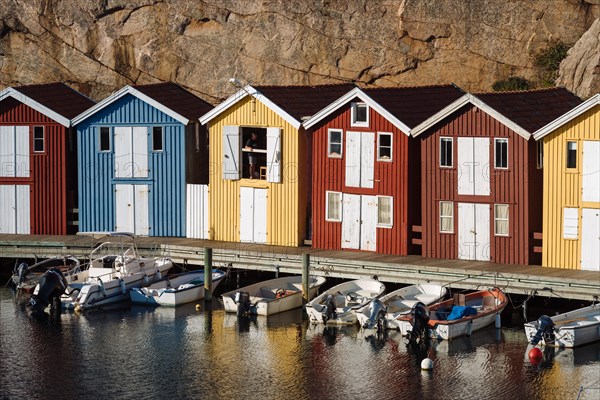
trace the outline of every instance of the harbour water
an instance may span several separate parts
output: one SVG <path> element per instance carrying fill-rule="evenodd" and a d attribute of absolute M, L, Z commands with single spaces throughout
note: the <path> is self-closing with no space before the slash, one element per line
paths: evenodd
<path fill-rule="evenodd" d="M 569 350 L 547 349 L 540 364 L 532 365 L 527 358 L 528 345 L 518 318 L 499 329 L 491 327 L 456 340 L 435 343 L 429 348 L 412 348 L 395 331 L 380 337 L 365 333 L 356 327 L 327 328 L 310 325 L 300 309 L 273 316 L 241 321 L 234 315 L 224 314 L 216 297 L 210 306 L 191 304 L 176 308 L 127 306 L 117 310 L 76 313 L 49 314 L 44 318 L 32 318 L 24 309 L 24 299 L 16 298 L 11 289 L 0 289 L 0 399 L 341 399 L 600 399 L 600 343 Z M 434 361 L 433 371 L 421 371 L 420 364 L 426 356 Z"/>

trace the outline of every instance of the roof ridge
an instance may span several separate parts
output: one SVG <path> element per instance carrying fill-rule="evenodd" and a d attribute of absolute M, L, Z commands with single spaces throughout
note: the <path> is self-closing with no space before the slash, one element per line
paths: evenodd
<path fill-rule="evenodd" d="M 499 94 L 497 95 L 506 94 L 521 94 L 534 93 L 554 91 L 562 89 L 572 94 L 572 92 L 562 86 L 554 86 L 556 87 L 551 87 L 539 88 L 524 90 L 497 91 L 487 92 L 477 92 L 471 93 L 476 96 L 481 95 L 492 95 Z"/>

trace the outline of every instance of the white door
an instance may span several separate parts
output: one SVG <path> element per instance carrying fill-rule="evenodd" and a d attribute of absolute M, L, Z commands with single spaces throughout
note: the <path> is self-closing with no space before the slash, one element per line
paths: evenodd
<path fill-rule="evenodd" d="M 478 138 L 460 137 L 457 139 L 458 147 L 458 195 L 482 195 L 487 196 L 490 194 L 489 155 L 489 138 Z"/>
<path fill-rule="evenodd" d="M 148 177 L 148 127 L 114 127 L 114 172 L 116 178 Z"/>
<path fill-rule="evenodd" d="M 30 234 L 30 189 L 29 185 L 0 185 L 0 233 L 13 234 Z"/>
<path fill-rule="evenodd" d="M 372 251 L 376 251 L 376 237 L 377 227 L 378 207 L 377 196 L 362 195 L 361 198 L 361 221 L 360 228 L 361 244 L 360 248 L 363 250 Z"/>
<path fill-rule="evenodd" d="M 267 198 L 266 189 L 260 189 L 245 187 L 240 187 L 240 242 L 266 243 L 267 239 Z"/>
<path fill-rule="evenodd" d="M 581 257 L 581 269 L 584 270 L 600 271 L 600 209 L 595 209 L 583 208 L 582 211 Z"/>
<path fill-rule="evenodd" d="M 458 203 L 458 259 L 488 261 L 490 258 L 490 204 Z"/>
<path fill-rule="evenodd" d="M 208 239 L 208 185 L 194 184 L 187 184 L 186 209 L 186 237 L 191 238 Z"/>
<path fill-rule="evenodd" d="M 361 210 L 360 203 L 360 195 L 347 194 L 344 192 L 342 202 L 342 248 L 355 249 L 360 249 L 360 214 Z"/>
<path fill-rule="evenodd" d="M 149 209 L 148 205 L 149 199 L 148 192 L 148 185 L 140 185 L 122 184 L 120 185 L 115 185 L 115 203 L 116 207 L 115 220 L 115 231 L 130 232 L 139 235 L 149 235 Z"/>
<path fill-rule="evenodd" d="M 583 145 L 582 176 L 582 201 L 591 202 L 600 202 L 600 141 L 584 141 Z"/>
<path fill-rule="evenodd" d="M 374 166 L 374 155 L 375 136 L 373 132 L 357 132 L 348 131 L 346 134 L 345 174 L 345 185 L 349 187 L 358 187 L 373 188 Z"/>

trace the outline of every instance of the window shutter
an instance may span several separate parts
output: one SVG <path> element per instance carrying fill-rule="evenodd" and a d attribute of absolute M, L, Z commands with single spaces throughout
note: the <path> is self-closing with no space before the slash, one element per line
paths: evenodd
<path fill-rule="evenodd" d="M 346 144 L 345 167 L 345 174 L 346 186 L 351 187 L 360 187 L 361 168 L 360 161 L 361 154 L 360 151 L 360 132 L 353 132 L 349 131 L 346 135 Z"/>
<path fill-rule="evenodd" d="M 15 145 L 15 136 L 14 131 L 15 127 L 11 126 L 0 126 L 0 177 L 15 177 L 15 159 L 14 155 Z"/>
<path fill-rule="evenodd" d="M 281 128 L 267 128 L 267 179 L 269 182 L 280 183 L 281 181 Z"/>
<path fill-rule="evenodd" d="M 132 172 L 132 150 L 131 127 L 114 127 L 114 170 L 115 178 L 129 178 L 133 177 Z"/>
<path fill-rule="evenodd" d="M 29 144 L 30 140 L 30 136 L 29 127 L 25 126 L 17 126 L 15 133 L 15 149 L 16 177 L 30 177 L 30 167 L 29 163 L 30 155 L 30 148 Z"/>
<path fill-rule="evenodd" d="M 231 126 L 227 125 L 223 127 L 223 151 L 222 174 L 222 178 L 225 180 L 236 180 L 240 179 L 240 166 L 239 162 L 240 158 L 240 131 L 239 126 Z"/>
<path fill-rule="evenodd" d="M 134 178 L 143 177 L 148 177 L 148 127 L 133 127 L 133 136 L 132 157 L 133 169 L 132 173 Z"/>
<path fill-rule="evenodd" d="M 563 217 L 563 239 L 578 239 L 578 208 L 564 208 Z"/>

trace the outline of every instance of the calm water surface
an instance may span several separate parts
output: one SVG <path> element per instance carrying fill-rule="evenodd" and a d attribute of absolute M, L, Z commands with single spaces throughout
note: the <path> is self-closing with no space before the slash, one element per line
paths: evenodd
<path fill-rule="evenodd" d="M 326 328 L 310 325 L 298 310 L 267 318 L 259 317 L 245 323 L 238 322 L 237 317 L 225 314 L 216 301 L 213 310 L 195 310 L 195 303 L 174 309 L 134 307 L 118 310 L 88 312 L 84 314 L 67 313 L 42 319 L 32 319 L 10 289 L 0 289 L 0 399 L 351 399 L 578 399 L 600 399 L 600 343 L 572 350 L 547 350 L 543 363 L 535 367 L 527 359 L 527 343 L 522 329 L 505 327 L 498 331 L 492 327 L 457 340 L 439 343 L 428 349 L 412 349 L 396 332 L 379 339 L 354 328 Z M 434 360 L 433 372 L 420 371 L 420 361 L 427 356 Z"/>

